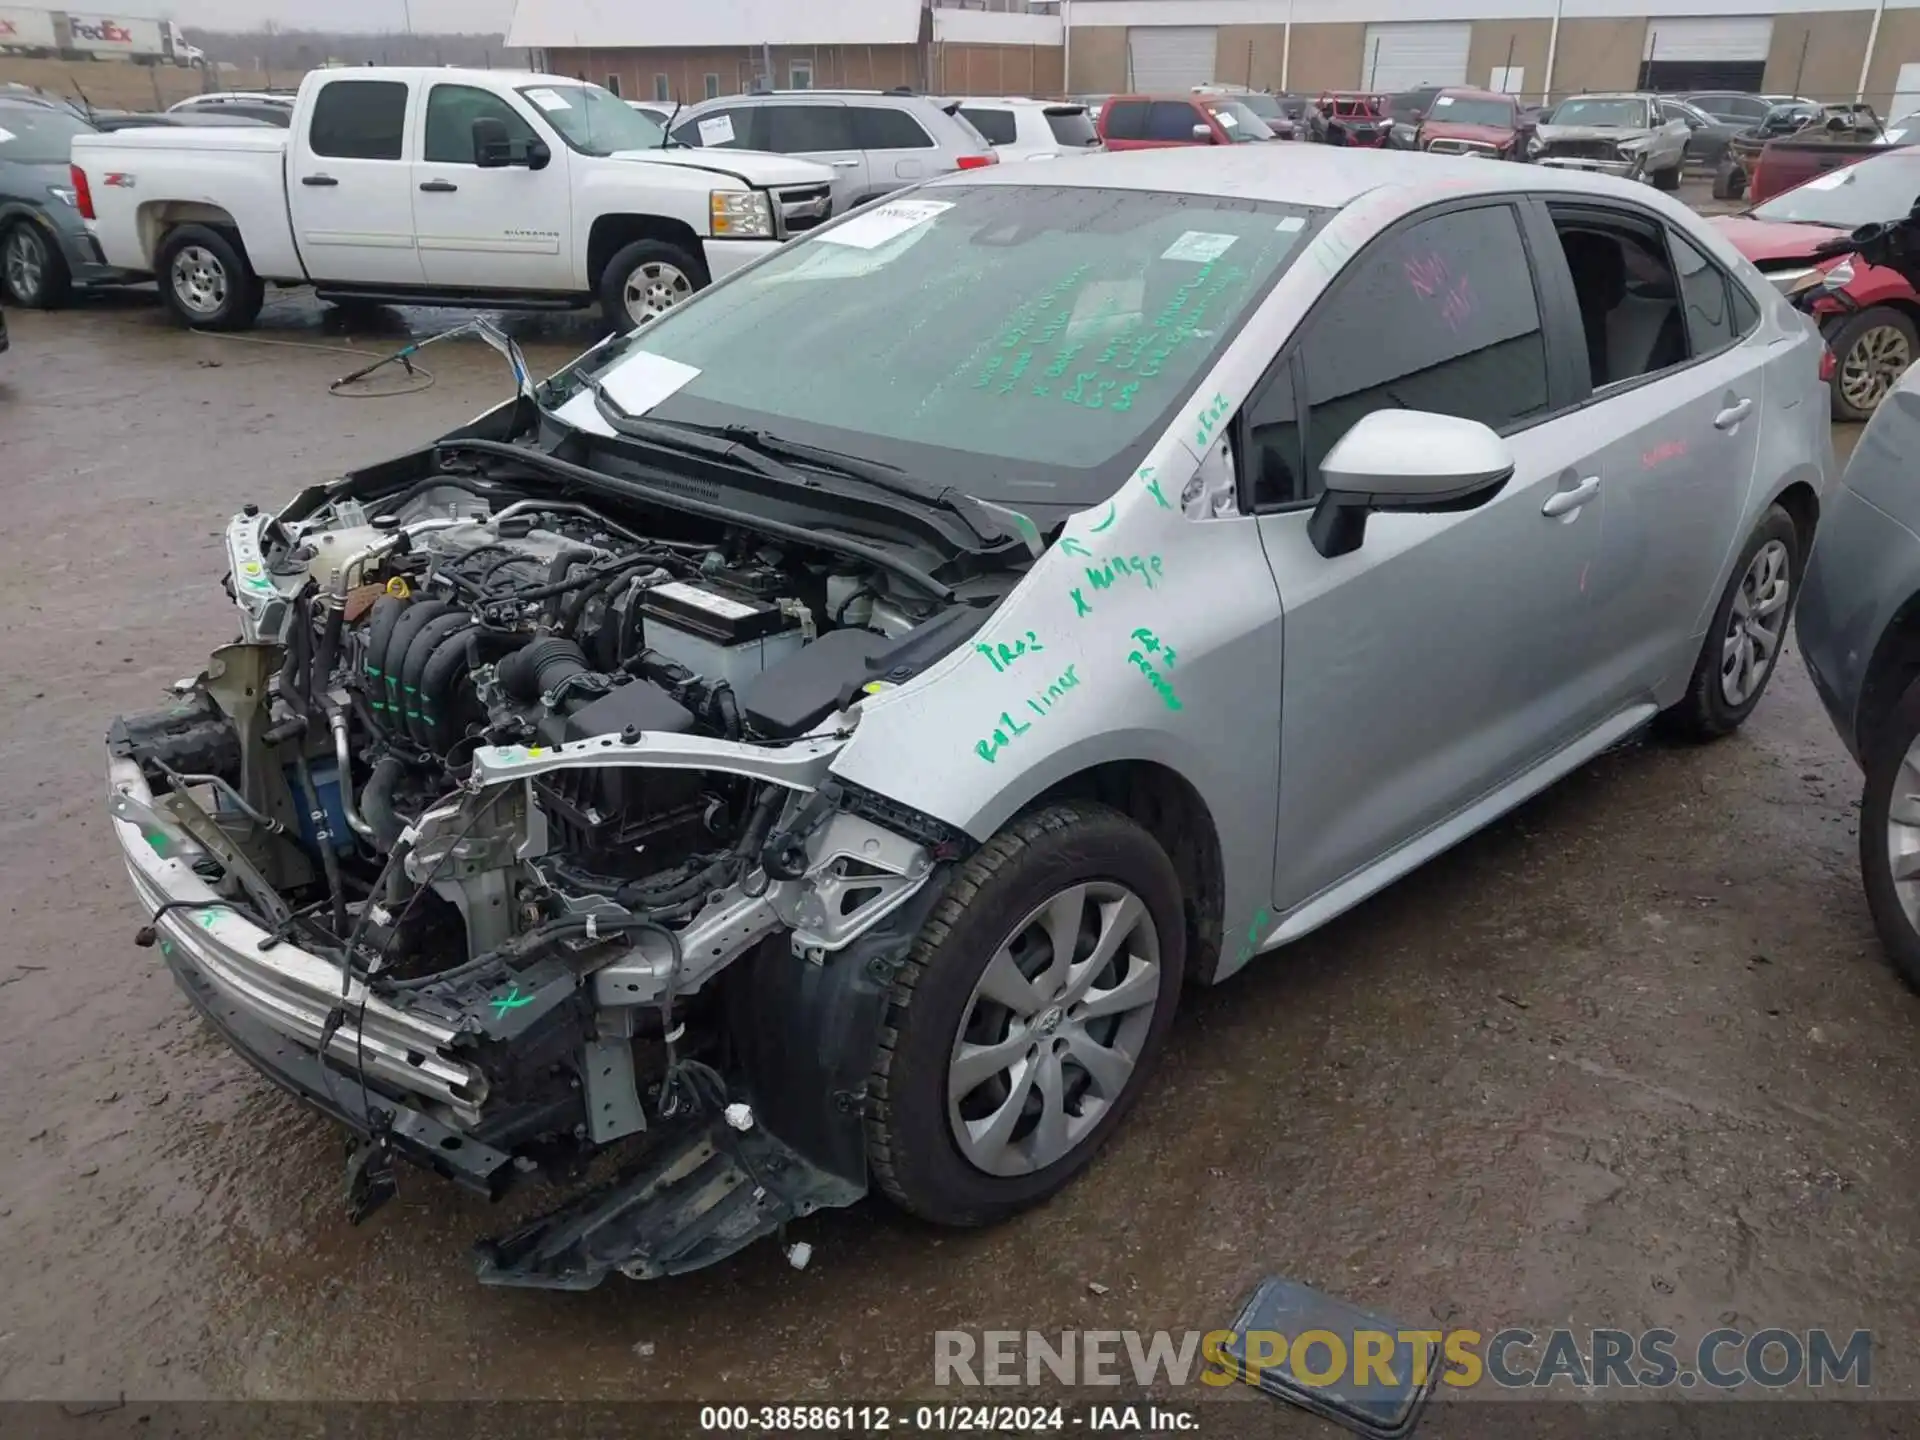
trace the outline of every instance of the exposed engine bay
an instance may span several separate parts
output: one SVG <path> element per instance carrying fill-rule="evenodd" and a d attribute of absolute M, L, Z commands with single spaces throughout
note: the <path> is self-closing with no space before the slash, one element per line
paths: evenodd
<path fill-rule="evenodd" d="M 969 641 L 1020 567 L 982 564 L 937 596 L 827 535 L 815 546 L 683 513 L 589 500 L 498 467 L 434 461 L 428 470 L 309 493 L 282 515 L 235 516 L 225 535 L 240 635 L 162 711 L 117 720 L 110 735 L 114 817 L 141 830 L 157 859 L 131 867 L 158 920 L 177 907 L 196 923 L 157 931 L 183 989 L 253 1059 L 359 1133 L 348 1179 L 356 1219 L 392 1194 L 395 1151 L 492 1195 L 522 1172 L 575 1179 L 604 1147 L 680 1126 L 685 1135 L 618 1183 L 482 1251 L 482 1276 L 500 1283 L 581 1287 L 613 1267 L 638 1276 L 695 1268 L 819 1205 L 848 1203 L 866 1188 L 857 1155 L 858 1116 L 826 1073 L 802 1104 L 806 1066 L 845 1067 L 806 1027 L 879 1005 L 888 966 L 919 926 L 933 878 L 967 841 L 829 776 L 867 696 L 914 677 Z M 263 1062 L 286 1038 L 312 1053 Z M 802 1033 L 768 1040 L 773 1012 Z"/>

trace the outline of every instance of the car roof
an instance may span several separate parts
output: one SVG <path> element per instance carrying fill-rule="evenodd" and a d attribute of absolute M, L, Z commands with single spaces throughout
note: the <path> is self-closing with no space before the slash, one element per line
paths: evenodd
<path fill-rule="evenodd" d="M 1663 97 L 1650 92 L 1638 92 L 1618 91 L 1616 92 L 1590 92 L 1564 97 L 1560 104 L 1564 104 L 1586 100 L 1613 100 L 1628 99 L 1648 101 L 1671 97 Z"/>
<path fill-rule="evenodd" d="M 1439 88 L 1438 93 L 1454 97 L 1511 101 L 1517 103 L 1517 97 L 1512 95 L 1471 86 L 1445 86 Z"/>
<path fill-rule="evenodd" d="M 1214 147 L 1177 146 L 1160 149 L 1090 154 L 1076 159 L 1071 167 L 1004 165 L 966 171 L 931 182 L 930 188 L 955 185 L 1037 185 L 1157 191 L 1224 198 L 1242 198 L 1338 210 L 1370 191 L 1391 187 L 1404 191 L 1414 203 L 1475 193 L 1494 196 L 1545 190 L 1610 194 L 1648 204 L 1646 185 L 1575 171 L 1528 165 L 1494 165 L 1478 159 L 1435 156 L 1423 152 L 1301 145 L 1277 162 L 1269 146 L 1249 145 Z"/>
<path fill-rule="evenodd" d="M 990 97 L 957 97 L 949 99 L 946 103 L 964 106 L 991 106 L 1026 107 L 1046 109 L 1085 109 L 1084 102 L 1077 100 L 1047 100 L 1021 96 L 994 96 Z"/>

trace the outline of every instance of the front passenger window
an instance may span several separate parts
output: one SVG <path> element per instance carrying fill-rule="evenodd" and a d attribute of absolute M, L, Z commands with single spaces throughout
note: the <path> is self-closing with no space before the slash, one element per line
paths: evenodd
<path fill-rule="evenodd" d="M 524 154 L 526 144 L 538 138 L 528 123 L 508 102 L 492 92 L 473 87 L 435 84 L 430 95 L 426 118 L 424 160 L 428 163 L 471 165 L 477 163 L 471 125 L 478 118 L 499 119 L 506 127 L 509 141 L 517 147 L 515 154 Z"/>
<path fill-rule="evenodd" d="M 1325 453 L 1363 416 L 1387 407 L 1423 411 L 1477 420 L 1499 431 L 1513 428 L 1549 408 L 1544 337 L 1528 257 L 1512 208 L 1503 204 L 1443 214 L 1387 236 L 1366 250 L 1314 320 L 1301 348 L 1307 368 L 1307 474 L 1316 476 Z"/>

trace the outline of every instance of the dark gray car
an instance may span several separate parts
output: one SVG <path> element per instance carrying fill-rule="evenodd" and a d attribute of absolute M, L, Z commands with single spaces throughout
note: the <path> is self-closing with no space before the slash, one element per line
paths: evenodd
<path fill-rule="evenodd" d="M 1920 453 L 1920 367 L 1907 372 L 1875 410 L 1838 485 L 1828 496 L 1797 611 L 1797 637 L 1813 684 L 1841 738 L 1865 772 L 1859 828 L 1861 871 L 1870 911 L 1885 950 L 1907 983 L 1920 990 L 1920 486 L 1915 485 L 1915 456 Z"/>
<path fill-rule="evenodd" d="M 95 127 L 66 108 L 34 100 L 0 97 L 0 291 L 11 302 L 34 308 L 53 308 L 65 303 L 74 285 L 117 282 L 128 277 L 105 264 L 96 243 L 86 230 L 73 191 L 69 156 L 71 139 L 76 134 L 93 133 Z"/>

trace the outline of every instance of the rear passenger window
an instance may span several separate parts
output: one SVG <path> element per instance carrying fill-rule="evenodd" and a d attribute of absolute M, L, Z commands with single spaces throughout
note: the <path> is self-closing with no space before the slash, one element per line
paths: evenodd
<path fill-rule="evenodd" d="M 1102 118 L 1107 138 L 1111 140 L 1137 140 L 1145 138 L 1148 109 L 1148 103 L 1142 100 L 1107 105 Z"/>
<path fill-rule="evenodd" d="M 1194 127 L 1205 123 L 1203 116 L 1194 106 L 1181 102 L 1154 102 L 1151 106 L 1145 138 L 1158 141 L 1183 141 L 1192 143 Z"/>
<path fill-rule="evenodd" d="M 1316 477 L 1322 458 L 1357 421 L 1375 410 L 1393 408 L 1419 410 L 1477 420 L 1499 431 L 1513 428 L 1548 410 L 1545 346 L 1529 261 L 1512 208 L 1502 205 L 1453 212 L 1420 223 L 1371 245 L 1314 322 L 1301 350 L 1307 369 L 1307 472 Z"/>
<path fill-rule="evenodd" d="M 1761 311 L 1751 294 L 1742 283 L 1730 279 L 1728 288 L 1731 296 L 1735 333 L 1743 338 L 1752 332 L 1760 323 Z"/>
<path fill-rule="evenodd" d="M 838 104 L 772 105 L 759 107 L 767 133 L 767 148 L 780 153 L 798 153 L 840 151 L 860 148 L 854 138 L 847 108 Z"/>
<path fill-rule="evenodd" d="M 1729 293 L 1729 281 L 1724 272 L 1689 241 L 1670 231 L 1669 239 L 1683 303 L 1691 353 L 1695 357 L 1708 355 L 1733 343 L 1739 332 L 1732 314 Z"/>
<path fill-rule="evenodd" d="M 851 108 L 853 139 L 850 147 L 862 150 L 888 150 L 934 148 L 934 141 L 914 118 L 897 109 L 877 106 L 856 106 Z"/>
<path fill-rule="evenodd" d="M 310 128 L 309 149 L 318 156 L 375 160 L 400 160 L 403 154 L 408 88 L 403 82 L 346 80 L 325 83 L 316 98 Z"/>
<path fill-rule="evenodd" d="M 1016 142 L 1016 117 L 1011 111 L 973 107 L 963 107 L 960 113 L 992 145 L 1010 145 Z"/>

